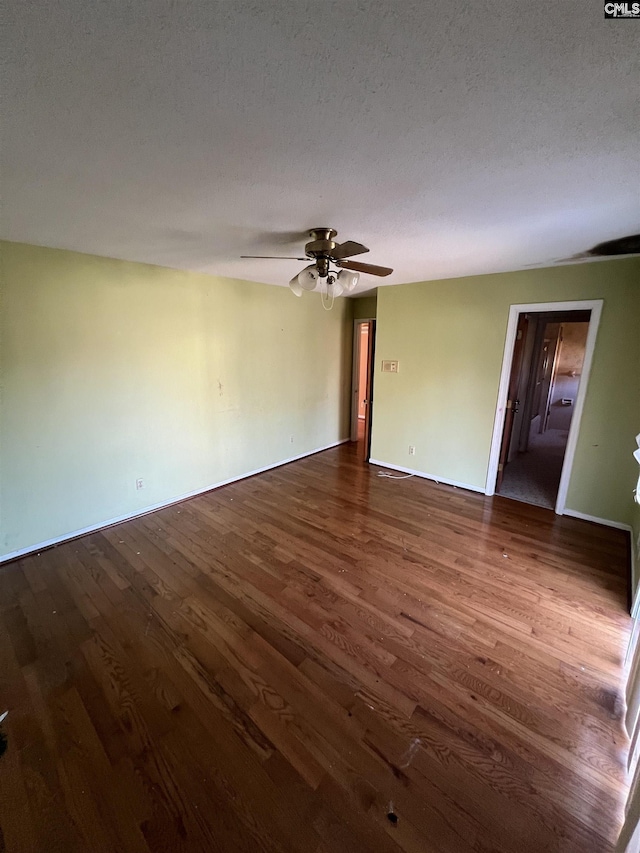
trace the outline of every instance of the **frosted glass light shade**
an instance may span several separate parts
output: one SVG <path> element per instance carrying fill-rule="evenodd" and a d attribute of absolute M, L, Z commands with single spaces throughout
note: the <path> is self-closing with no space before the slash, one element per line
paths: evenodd
<path fill-rule="evenodd" d="M 289 282 L 289 286 L 292 292 L 298 297 L 302 296 L 303 291 L 302 287 L 298 284 L 298 274 Z"/>
<path fill-rule="evenodd" d="M 332 282 L 328 283 L 327 292 L 335 297 L 339 297 L 344 291 L 343 285 L 339 280 L 339 276 Z"/>
<path fill-rule="evenodd" d="M 315 289 L 319 277 L 315 266 L 310 265 L 299 273 L 297 277 L 297 282 L 302 289 L 306 291 L 311 291 Z"/>
<path fill-rule="evenodd" d="M 359 279 L 359 273 L 350 271 L 351 270 L 343 269 L 338 273 L 337 280 L 342 286 L 346 292 L 350 292 L 354 290 L 358 283 Z"/>

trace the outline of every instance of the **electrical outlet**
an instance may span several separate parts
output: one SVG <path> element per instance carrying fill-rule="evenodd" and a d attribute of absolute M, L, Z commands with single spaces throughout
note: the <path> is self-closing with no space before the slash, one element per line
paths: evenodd
<path fill-rule="evenodd" d="M 409 445 L 409 455 L 415 455 L 415 450 L 416 450 L 415 446 L 411 445 Z"/>
<path fill-rule="evenodd" d="M 291 435 L 290 438 L 290 443 L 294 443 L 294 435 Z"/>
<path fill-rule="evenodd" d="M 145 488 L 144 480 L 141 478 L 137 479 L 136 480 L 136 490 L 140 490 Z"/>

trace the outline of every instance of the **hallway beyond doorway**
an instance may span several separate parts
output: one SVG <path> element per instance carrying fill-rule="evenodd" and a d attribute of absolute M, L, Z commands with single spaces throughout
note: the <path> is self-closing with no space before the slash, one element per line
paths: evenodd
<path fill-rule="evenodd" d="M 552 467 L 533 497 L 529 497 L 512 482 L 513 498 L 551 508 L 560 516 L 564 513 L 580 427 L 580 423 L 602 308 L 602 300 L 515 304 L 510 307 L 486 482 L 485 495 L 505 494 L 502 487 L 508 468 L 513 465 L 516 480 L 519 468 L 533 470 L 535 481 L 539 480 L 537 455 L 542 463 L 550 454 Z M 551 453 L 537 454 L 540 444 L 536 440 L 532 449 L 528 443 L 535 436 L 542 436 L 548 432 L 552 433 L 541 443 L 551 445 Z M 584 328 L 587 323 L 586 335 L 578 342 L 573 332 Z M 559 478 L 552 468 L 558 469 L 557 457 L 564 451 Z M 549 499 L 549 489 L 556 480 L 555 501 Z M 531 448 L 533 459 L 522 458 Z"/>

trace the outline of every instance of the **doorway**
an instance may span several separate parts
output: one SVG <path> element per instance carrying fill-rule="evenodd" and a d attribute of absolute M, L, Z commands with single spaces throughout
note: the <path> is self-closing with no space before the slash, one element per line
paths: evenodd
<path fill-rule="evenodd" d="M 511 306 L 510 316 L 488 476 L 486 494 L 498 493 L 509 498 L 553 509 L 559 514 L 563 514 L 602 302 L 585 302 Z"/>
<path fill-rule="evenodd" d="M 351 441 L 356 442 L 358 458 L 368 462 L 370 452 L 373 392 L 373 366 L 375 338 L 375 320 L 354 320 L 353 372 L 352 386 Z"/>

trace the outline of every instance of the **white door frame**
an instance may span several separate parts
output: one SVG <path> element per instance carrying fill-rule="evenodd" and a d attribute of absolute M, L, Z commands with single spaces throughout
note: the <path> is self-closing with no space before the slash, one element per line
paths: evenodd
<path fill-rule="evenodd" d="M 352 371 L 351 398 L 351 414 L 350 437 L 350 441 L 357 441 L 358 437 L 358 416 L 359 408 L 358 404 L 359 364 L 359 360 L 360 326 L 365 323 L 370 323 L 374 318 L 360 318 L 354 320 L 353 337 Z"/>
<path fill-rule="evenodd" d="M 538 313 L 589 310 L 591 313 L 581 377 L 570 427 L 556 503 L 555 512 L 560 515 L 564 513 L 567 494 L 579 432 L 580 424 L 602 309 L 603 300 L 582 300 L 575 301 L 517 304 L 510 306 L 493 432 L 485 490 L 485 494 L 489 496 L 494 495 L 498 469 L 499 456 L 505 417 L 509 382 L 518 320 L 518 316 L 523 313 Z"/>

